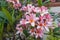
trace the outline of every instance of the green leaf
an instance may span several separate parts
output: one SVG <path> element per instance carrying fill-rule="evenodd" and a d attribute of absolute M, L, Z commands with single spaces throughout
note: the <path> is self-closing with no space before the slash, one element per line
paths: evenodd
<path fill-rule="evenodd" d="M 60 27 L 58 27 L 54 29 L 54 35 L 56 35 L 60 36 Z"/>
<path fill-rule="evenodd" d="M 34 37 L 30 36 L 26 38 L 28 39 L 26 40 L 35 40 Z"/>
<path fill-rule="evenodd" d="M 56 38 L 54 36 L 50 35 L 49 35 L 46 40 L 56 40 Z"/>
<path fill-rule="evenodd" d="M 24 30 L 23 32 L 27 38 L 29 35 L 28 30 Z"/>
<path fill-rule="evenodd" d="M 7 24 L 7 31 L 8 33 L 11 29 L 9 24 Z"/>
<path fill-rule="evenodd" d="M 3 13 L 6 17 L 10 25 L 13 25 L 13 21 L 15 20 L 13 20 L 11 15 L 10 14 L 6 9 L 2 7 L 2 11 Z"/>
<path fill-rule="evenodd" d="M 32 0 L 27 0 L 28 5 L 31 1 Z"/>
<path fill-rule="evenodd" d="M 22 16 L 23 15 L 22 12 L 19 12 L 19 14 L 16 18 L 15 21 L 19 20 Z"/>
<path fill-rule="evenodd" d="M 4 22 L 0 22 L 0 40 L 2 40 L 3 32 Z"/>
<path fill-rule="evenodd" d="M 37 17 L 41 15 L 39 14 L 38 12 L 36 15 Z"/>
<path fill-rule="evenodd" d="M 4 15 L 2 11 L 0 11 L 0 17 L 6 19 L 6 16 Z"/>
<path fill-rule="evenodd" d="M 51 1 L 49 0 L 45 0 L 47 1 L 43 2 L 43 5 L 47 4 L 47 3 Z"/>
<path fill-rule="evenodd" d="M 58 24 L 54 21 L 53 20 L 53 25 L 54 27 L 58 27 Z"/>
<path fill-rule="evenodd" d="M 7 6 L 7 4 L 5 0 L 1 0 L 0 2 L 0 6 L 3 7 L 3 6 Z"/>
<path fill-rule="evenodd" d="M 42 6 L 42 0 L 38 0 L 38 5 L 41 6 Z"/>

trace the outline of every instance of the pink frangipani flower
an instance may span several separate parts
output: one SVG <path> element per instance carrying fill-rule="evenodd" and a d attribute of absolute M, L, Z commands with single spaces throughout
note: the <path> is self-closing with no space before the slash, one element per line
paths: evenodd
<path fill-rule="evenodd" d="M 20 8 L 21 7 L 21 3 L 17 4 L 19 3 L 15 4 L 12 6 L 16 9 Z"/>
<path fill-rule="evenodd" d="M 40 37 L 42 38 L 43 36 L 43 30 L 40 29 L 36 29 L 35 37 L 37 38 Z"/>
<path fill-rule="evenodd" d="M 23 18 L 20 22 L 21 25 L 25 25 L 29 22 L 27 21 L 24 19 Z"/>
<path fill-rule="evenodd" d="M 19 10 L 23 11 L 27 11 L 28 10 L 26 6 L 24 6 Z"/>
<path fill-rule="evenodd" d="M 27 19 L 29 23 L 33 26 L 35 26 L 35 21 L 39 20 L 38 16 L 37 18 L 35 14 L 28 14 L 30 15 L 26 15 L 26 21 Z"/>
<path fill-rule="evenodd" d="M 39 29 L 34 28 L 32 29 L 31 29 L 29 33 L 32 35 L 30 36 L 34 36 L 34 34 L 36 38 L 41 37 L 42 39 L 43 33 L 43 29 L 42 31 L 39 27 Z"/>
<path fill-rule="evenodd" d="M 29 32 L 31 36 L 34 36 L 35 34 L 35 28 L 32 28 Z"/>
<path fill-rule="evenodd" d="M 35 7 L 33 10 L 33 12 L 37 13 L 41 13 L 39 12 L 41 11 L 39 7 Z"/>
<path fill-rule="evenodd" d="M 19 0 L 5 0 L 8 2 L 12 2 L 14 4 L 15 3 L 19 3 Z"/>
<path fill-rule="evenodd" d="M 40 8 L 40 15 L 43 16 L 43 15 L 48 13 L 48 11 L 47 7 L 43 6 Z"/>
<path fill-rule="evenodd" d="M 32 12 L 35 7 L 33 6 L 31 5 L 33 4 L 29 4 L 27 5 L 28 11 L 28 12 Z"/>
<path fill-rule="evenodd" d="M 21 7 L 21 2 L 20 4 L 19 0 L 5 0 L 9 3 L 12 3 L 14 8 L 17 9 L 20 7 Z"/>
<path fill-rule="evenodd" d="M 19 30 L 15 33 L 17 34 L 21 33 L 22 35 L 23 31 L 23 28 L 22 27 L 18 28 L 20 27 L 16 27 L 17 30 Z"/>

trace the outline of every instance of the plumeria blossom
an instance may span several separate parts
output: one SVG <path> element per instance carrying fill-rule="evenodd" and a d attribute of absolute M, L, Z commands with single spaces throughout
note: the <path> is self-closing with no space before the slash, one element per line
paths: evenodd
<path fill-rule="evenodd" d="M 37 29 L 41 28 L 42 30 L 43 26 L 43 23 L 39 22 L 38 21 Z"/>
<path fill-rule="evenodd" d="M 20 4 L 19 0 L 5 0 L 9 3 L 12 3 L 14 8 L 17 9 L 20 7 L 21 7 L 21 2 Z"/>
<path fill-rule="evenodd" d="M 21 7 L 21 3 L 16 3 L 18 4 L 14 4 L 13 6 L 16 10 L 17 9 Z"/>
<path fill-rule="evenodd" d="M 34 28 L 29 31 L 29 32 L 31 36 L 34 36 L 35 34 L 35 28 Z"/>
<path fill-rule="evenodd" d="M 19 31 L 16 32 L 16 34 L 20 34 L 18 33 L 22 34 L 23 32 L 23 28 L 21 26 L 20 28 L 18 27 L 15 28 Z"/>
<path fill-rule="evenodd" d="M 26 5 L 28 6 L 24 6 L 19 10 L 21 10 L 31 13 L 31 12 L 40 13 L 43 17 L 43 15 L 48 13 L 48 11 L 47 7 L 43 6 L 41 7 L 36 7 L 31 4 Z"/>
<path fill-rule="evenodd" d="M 37 13 L 41 13 L 39 12 L 41 11 L 39 7 L 35 7 L 33 10 L 33 12 Z"/>
<path fill-rule="evenodd" d="M 40 13 L 42 17 L 43 15 L 48 13 L 48 11 L 47 7 L 43 6 L 40 8 Z"/>
<path fill-rule="evenodd" d="M 27 21 L 24 19 L 23 18 L 20 22 L 21 25 L 25 25 L 29 22 Z"/>
<path fill-rule="evenodd" d="M 49 29 L 46 23 L 43 23 L 39 22 L 37 26 L 37 29 L 41 28 L 43 31 L 45 29 L 48 33 L 49 31 Z"/>
<path fill-rule="evenodd" d="M 24 6 L 19 10 L 23 11 L 27 11 L 27 7 L 25 6 Z"/>
<path fill-rule="evenodd" d="M 37 15 L 33 14 L 28 14 L 30 15 L 26 15 L 26 21 L 27 19 L 29 23 L 33 26 L 35 26 L 35 20 L 36 22 L 39 18 L 35 16 Z"/>
<path fill-rule="evenodd" d="M 19 3 L 19 0 L 7 0 L 5 1 L 10 2 L 14 4 L 15 3 Z"/>
<path fill-rule="evenodd" d="M 49 26 L 53 26 L 52 25 L 51 15 L 49 14 L 47 14 L 43 16 L 40 16 L 39 20 L 40 18 L 40 21 L 38 23 L 37 29 L 38 28 L 44 29 L 49 32 Z"/>
<path fill-rule="evenodd" d="M 35 7 L 36 6 L 31 5 L 33 4 L 28 4 L 27 6 L 23 6 L 20 10 L 26 11 L 30 13 L 32 12 Z"/>
<path fill-rule="evenodd" d="M 46 14 L 46 18 L 49 19 L 51 18 L 51 15 L 50 14 Z"/>
<path fill-rule="evenodd" d="M 14 1 L 12 0 L 7 0 L 5 1 L 14 3 Z"/>
<path fill-rule="evenodd" d="M 40 37 L 42 38 L 43 36 L 43 30 L 40 29 L 36 29 L 35 37 L 37 38 Z"/>
<path fill-rule="evenodd" d="M 43 29 L 42 31 L 39 27 L 39 29 L 34 28 L 32 29 L 31 29 L 29 33 L 31 33 L 31 36 L 34 36 L 34 34 L 36 38 L 41 37 L 42 39 L 43 33 Z"/>

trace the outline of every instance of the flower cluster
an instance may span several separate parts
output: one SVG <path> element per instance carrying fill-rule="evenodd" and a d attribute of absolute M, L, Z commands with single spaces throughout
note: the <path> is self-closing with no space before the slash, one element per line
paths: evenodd
<path fill-rule="evenodd" d="M 24 11 L 25 11 L 24 17 L 21 19 L 19 25 L 18 23 L 16 28 L 18 32 L 17 31 L 17 35 L 19 33 L 23 33 L 23 30 L 27 29 L 29 32 L 28 32 L 31 36 L 35 36 L 36 38 L 41 37 L 42 38 L 44 34 L 45 29 L 48 33 L 49 31 L 49 27 L 52 26 L 52 20 L 51 16 L 48 11 L 47 7 L 44 6 L 40 7 L 36 7 L 31 4 L 26 5 L 28 6 L 24 6 L 19 10 Z M 38 15 L 37 16 L 37 14 L 38 14 Z"/>
<path fill-rule="evenodd" d="M 12 3 L 14 8 L 17 9 L 20 7 L 21 7 L 21 2 L 20 4 L 19 0 L 5 0 L 9 3 Z"/>

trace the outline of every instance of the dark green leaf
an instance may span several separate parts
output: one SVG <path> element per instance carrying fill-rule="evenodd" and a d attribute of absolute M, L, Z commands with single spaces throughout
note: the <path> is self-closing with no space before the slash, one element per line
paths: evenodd
<path fill-rule="evenodd" d="M 56 35 L 60 36 L 60 27 L 58 27 L 54 29 L 54 35 Z"/>
<path fill-rule="evenodd" d="M 45 0 L 47 1 L 43 2 L 43 5 L 47 4 L 47 3 L 51 1 L 49 0 Z"/>
<path fill-rule="evenodd" d="M 8 11 L 4 8 L 2 6 L 2 12 L 5 12 L 3 14 L 5 15 L 10 25 L 13 25 L 14 18 L 13 20 L 12 17 Z"/>
<path fill-rule="evenodd" d="M 0 11 L 0 17 L 4 18 L 5 20 L 6 18 L 6 16 L 2 13 L 4 12 Z"/>
<path fill-rule="evenodd" d="M 6 1 L 2 0 L 0 2 L 0 6 L 3 7 L 3 6 L 7 6 L 7 5 Z"/>
<path fill-rule="evenodd" d="M 27 38 L 29 35 L 28 30 L 24 30 L 23 32 Z"/>
<path fill-rule="evenodd" d="M 19 12 L 19 14 L 16 18 L 15 21 L 19 20 L 22 16 L 23 15 L 22 12 Z"/>

